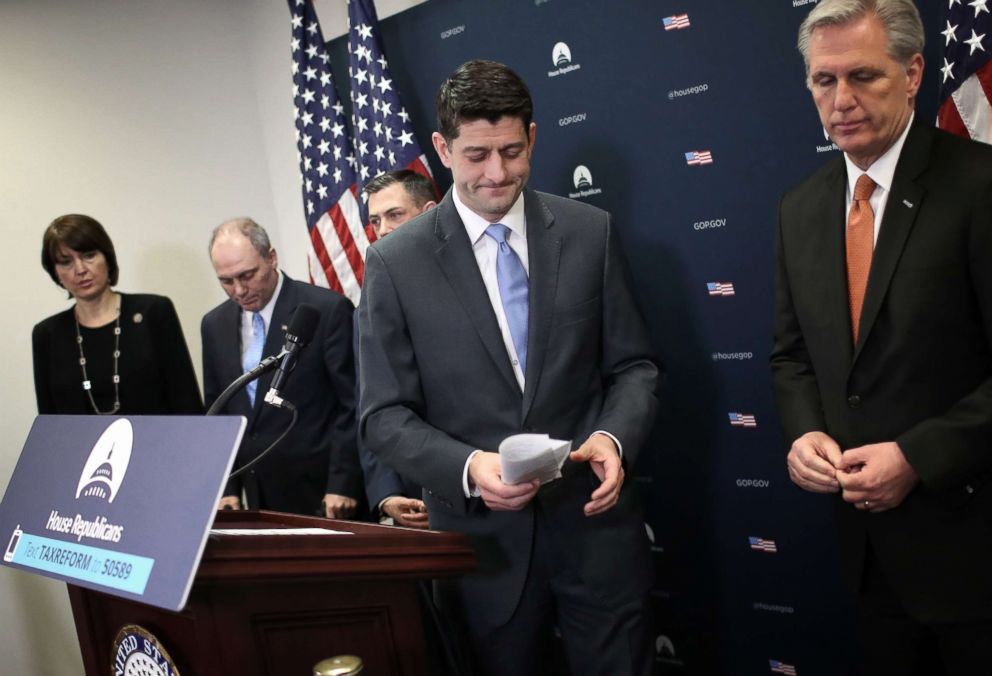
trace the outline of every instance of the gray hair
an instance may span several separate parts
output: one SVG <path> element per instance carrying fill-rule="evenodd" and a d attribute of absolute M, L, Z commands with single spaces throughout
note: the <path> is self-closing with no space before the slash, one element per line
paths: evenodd
<path fill-rule="evenodd" d="M 816 28 L 849 24 L 869 14 L 873 14 L 879 18 L 885 29 L 888 45 L 888 53 L 893 59 L 907 66 L 913 56 L 923 51 L 925 39 L 923 26 L 917 7 L 912 0 L 821 0 L 807 16 L 799 28 L 798 47 L 803 57 L 807 72 L 809 71 L 809 46 L 812 33 Z"/>
<path fill-rule="evenodd" d="M 207 252 L 211 253 L 215 240 L 221 235 L 228 234 L 233 231 L 237 231 L 249 239 L 252 245 L 261 256 L 267 256 L 272 248 L 268 234 L 263 227 L 250 218 L 243 217 L 229 220 L 219 225 L 213 230 Z"/>

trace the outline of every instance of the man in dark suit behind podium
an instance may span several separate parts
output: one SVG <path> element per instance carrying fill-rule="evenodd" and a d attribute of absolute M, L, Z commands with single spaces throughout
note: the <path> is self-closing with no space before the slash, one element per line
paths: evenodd
<path fill-rule="evenodd" d="M 501 64 L 474 60 L 462 65 L 443 83 L 437 97 L 439 130 L 432 138 L 442 163 L 452 171 L 454 186 L 436 208 L 412 220 L 369 250 L 360 309 L 361 435 L 363 443 L 404 476 L 424 486 L 431 527 L 467 533 L 480 558 L 477 572 L 437 587 L 438 600 L 455 625 L 465 629 L 480 674 L 543 674 L 555 626 L 559 630 L 575 674 L 650 674 L 652 655 L 646 605 L 652 575 L 644 523 L 633 486 L 622 480 L 648 435 L 655 411 L 658 374 L 610 215 L 594 207 L 526 189 L 536 131 L 529 92 L 517 75 Z M 525 431 L 575 441 L 562 478 L 539 487 L 537 483 L 503 484 L 497 447 L 504 438 Z"/>
<path fill-rule="evenodd" d="M 774 387 L 787 439 L 793 440 L 787 463 L 792 481 L 807 491 L 835 494 L 843 570 L 858 596 L 866 674 L 988 674 L 992 660 L 992 386 L 992 148 L 947 134 L 911 118 L 923 68 L 923 28 L 912 0 L 822 0 L 800 28 L 800 48 L 806 61 L 809 87 L 826 131 L 843 153 L 782 199 L 778 234 L 775 339 L 771 362 Z"/>
<path fill-rule="evenodd" d="M 432 179 L 412 170 L 406 169 L 379 174 L 366 184 L 363 191 L 367 197 L 369 220 L 379 238 L 383 238 L 413 218 L 436 205 L 435 187 Z M 368 448 L 358 445 L 370 511 L 380 522 L 408 527 L 426 529 L 429 525 L 426 507 L 422 499 L 422 488 L 407 480 L 390 467 L 381 462 Z"/>
<path fill-rule="evenodd" d="M 229 482 L 220 506 L 240 508 L 242 488 L 250 508 L 343 518 L 353 517 L 363 500 L 363 482 L 357 451 L 355 431 L 355 385 L 351 303 L 338 293 L 294 280 L 279 272 L 277 255 L 264 229 L 249 219 L 235 219 L 215 228 L 210 245 L 210 257 L 218 278 L 229 299 L 205 315 L 201 323 L 205 401 L 209 407 L 232 381 L 265 357 L 278 353 L 285 343 L 285 332 L 299 304 L 307 303 L 319 310 L 320 318 L 314 338 L 300 353 L 296 367 L 280 394 L 297 407 L 299 417 L 293 429 L 265 459 L 247 473 Z M 249 420 L 234 467 L 250 462 L 281 434 L 290 420 L 289 412 L 266 405 L 263 400 L 273 377 L 271 372 L 232 398 L 221 413 L 244 415 Z"/>

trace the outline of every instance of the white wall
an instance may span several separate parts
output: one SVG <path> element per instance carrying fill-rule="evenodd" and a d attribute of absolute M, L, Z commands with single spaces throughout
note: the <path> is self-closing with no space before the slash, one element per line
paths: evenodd
<path fill-rule="evenodd" d="M 212 227 L 229 216 L 249 215 L 268 227 L 288 273 L 305 278 L 305 237 L 295 156 L 289 69 L 289 14 L 283 0 L 4 0 L 0 5 L 0 231 L 2 235 L 3 304 L 0 352 L 4 356 L 0 409 L 0 491 L 5 488 L 35 413 L 30 341 L 32 324 L 68 305 L 63 293 L 47 277 L 39 264 L 42 230 L 56 216 L 70 211 L 90 214 L 105 224 L 117 247 L 121 271 L 120 290 L 168 294 L 175 303 L 199 372 L 199 318 L 224 298 L 210 268 L 205 246 Z M 4 568 L 0 570 L 0 605 L 3 609 L 0 674 L 75 674 L 83 672 L 64 585 Z"/>

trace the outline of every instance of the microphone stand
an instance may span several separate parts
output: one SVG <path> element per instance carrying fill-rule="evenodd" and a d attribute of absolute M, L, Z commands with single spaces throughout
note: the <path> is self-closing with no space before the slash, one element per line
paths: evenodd
<path fill-rule="evenodd" d="M 236 393 L 242 389 L 250 382 L 257 379 L 266 373 L 278 367 L 280 361 L 287 352 L 285 348 L 278 354 L 262 359 L 257 366 L 241 375 L 230 384 L 213 403 L 208 410 L 205 415 L 216 415 L 228 402 Z"/>
<path fill-rule="evenodd" d="M 207 416 L 216 415 L 228 402 L 232 397 L 250 382 L 259 378 L 266 373 L 277 368 L 283 357 L 289 352 L 284 347 L 278 354 L 265 358 L 255 367 L 234 380 L 221 394 L 214 402 L 206 413 Z M 277 446 L 295 425 L 298 415 L 296 407 L 290 402 L 278 396 L 273 397 L 278 401 L 271 401 L 269 392 L 265 398 L 265 402 L 277 408 L 283 408 L 291 411 L 292 417 L 290 423 L 277 439 L 252 460 L 231 473 L 227 479 L 234 478 L 253 467 Z"/>

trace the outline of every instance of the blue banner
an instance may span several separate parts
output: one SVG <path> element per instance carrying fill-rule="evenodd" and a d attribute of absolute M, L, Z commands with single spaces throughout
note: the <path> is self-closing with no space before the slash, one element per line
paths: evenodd
<path fill-rule="evenodd" d="M 14 549 L 11 561 L 22 566 L 55 574 L 63 578 L 70 578 L 140 595 L 144 592 L 155 562 L 151 558 L 139 556 L 22 533 Z"/>

